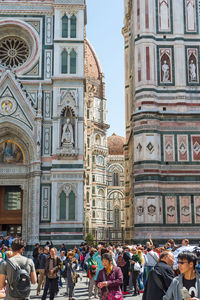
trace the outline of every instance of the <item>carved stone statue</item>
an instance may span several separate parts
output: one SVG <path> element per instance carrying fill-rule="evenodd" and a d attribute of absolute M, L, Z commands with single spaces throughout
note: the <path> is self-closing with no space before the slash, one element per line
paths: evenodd
<path fill-rule="evenodd" d="M 197 77 L 196 70 L 196 65 L 195 65 L 193 60 L 191 60 L 189 67 L 190 80 L 192 81 L 196 81 Z"/>
<path fill-rule="evenodd" d="M 63 131 L 61 140 L 62 144 L 62 145 L 66 144 L 70 145 L 69 144 L 73 145 L 74 143 L 74 137 L 72 125 L 69 118 L 67 118 L 65 125 L 63 127 Z"/>
<path fill-rule="evenodd" d="M 169 65 L 168 65 L 166 60 L 165 59 L 162 66 L 163 78 L 163 82 L 169 82 Z"/>

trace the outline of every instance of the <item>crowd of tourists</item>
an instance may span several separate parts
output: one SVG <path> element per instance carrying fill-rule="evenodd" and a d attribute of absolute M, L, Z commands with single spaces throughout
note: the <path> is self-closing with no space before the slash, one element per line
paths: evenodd
<path fill-rule="evenodd" d="M 88 299 L 115 300 L 119 300 L 131 295 L 135 296 L 142 294 L 142 300 L 196 300 L 200 299 L 200 279 L 199 275 L 200 265 L 198 258 L 200 253 L 200 248 L 197 246 L 189 246 L 189 240 L 184 239 L 179 247 L 171 238 L 163 247 L 156 247 L 150 238 L 146 245 L 107 245 L 102 243 L 97 246 L 89 246 L 83 242 L 80 246 L 75 246 L 71 249 L 67 249 L 64 244 L 57 250 L 51 242 L 43 246 L 36 244 L 32 254 L 34 259 L 27 258 L 23 254 L 26 245 L 23 239 L 18 237 L 9 242 L 10 238 L 4 238 L 0 239 L 0 298 L 12 300 L 24 300 L 29 299 L 31 288 L 31 284 L 37 284 L 37 296 L 44 300 L 49 296 L 50 300 L 53 300 L 59 292 L 59 287 L 66 286 L 65 294 L 63 296 L 70 300 L 74 299 L 74 291 L 80 276 L 87 276 L 88 280 Z"/>

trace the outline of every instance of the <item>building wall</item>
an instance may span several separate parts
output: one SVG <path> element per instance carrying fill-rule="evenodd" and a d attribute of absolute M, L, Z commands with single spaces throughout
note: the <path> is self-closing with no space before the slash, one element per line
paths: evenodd
<path fill-rule="evenodd" d="M 134 71 L 135 75 L 132 79 L 134 88 L 133 96 L 131 100 L 133 106 L 131 127 L 133 131 L 132 149 L 130 150 L 129 157 L 132 153 L 134 159 L 132 179 L 132 184 L 134 191 L 132 198 L 134 206 L 135 239 L 145 239 L 151 231 L 153 238 L 164 240 L 170 237 L 198 239 L 199 223 L 198 219 L 199 211 L 199 189 L 198 184 L 199 178 L 198 174 L 199 168 L 199 132 L 198 128 L 199 110 L 198 96 L 199 92 L 199 47 L 200 43 L 198 39 L 199 27 L 199 1 L 155 1 L 151 0 L 141 1 L 132 1 L 132 11 L 129 22 L 133 21 L 133 25 L 128 30 L 134 41 L 134 55 L 129 54 L 133 59 Z M 129 38 L 125 37 L 125 42 Z"/>
<path fill-rule="evenodd" d="M 108 153 L 106 132 L 109 127 L 106 122 L 106 107 L 104 75 L 102 72 L 101 67 L 95 52 L 90 43 L 86 39 L 85 44 L 85 72 L 86 80 L 85 103 L 85 179 L 84 209 L 85 213 L 85 230 L 86 234 L 90 232 L 99 239 L 103 228 L 106 228 L 106 204 L 107 194 L 106 171 L 107 157 Z M 96 233 L 96 228 L 100 228 L 100 232 Z"/>
<path fill-rule="evenodd" d="M 18 111 L 13 114 L 9 113 L 0 115 L 0 123 L 1 141 L 12 138 L 20 144 L 24 154 L 27 150 L 27 159 L 23 166 L 13 165 L 11 173 L 11 166 L 5 164 L 0 170 L 0 185 L 20 184 L 24 190 L 22 233 L 30 246 L 39 241 L 44 244 L 47 240 L 51 240 L 56 244 L 64 243 L 70 245 L 81 243 L 83 236 L 83 193 L 84 159 L 84 45 L 85 19 L 85 0 L 64 0 L 34 1 L 28 3 L 16 1 L 4 1 L 0 3 L 0 26 L 1 36 L 0 41 L 4 37 L 5 29 L 10 36 L 22 37 L 28 42 L 30 55 L 27 61 L 20 67 L 8 70 L 1 66 L 0 91 L 0 101 L 9 96 L 11 100 L 17 104 Z M 69 64 L 67 73 L 62 73 L 62 53 L 65 49 L 69 57 L 72 50 L 76 52 L 76 70 L 72 73 Z M 65 38 L 62 37 L 62 18 L 64 14 L 68 16 L 69 35 Z M 70 38 L 70 21 L 73 15 L 76 16 L 76 37 Z M 64 128 L 68 118 L 72 130 L 66 138 L 69 127 Z M 61 206 L 61 193 L 65 199 Z M 65 213 L 62 217 L 60 212 L 64 207 Z M 70 214 L 72 208 L 73 218 Z"/>
<path fill-rule="evenodd" d="M 84 202 L 85 224 L 85 235 L 92 233 L 96 240 L 121 239 L 121 232 L 114 233 L 106 231 L 109 228 L 115 228 L 120 232 L 121 226 L 124 227 L 124 212 L 123 163 L 123 155 L 109 155 L 109 148 L 107 138 L 107 130 L 109 126 L 106 121 L 106 110 L 105 87 L 104 75 L 102 71 L 100 63 L 93 47 L 86 39 L 85 41 L 85 73 L 86 79 L 85 102 L 85 129 L 84 133 L 85 145 L 85 169 Z M 113 186 L 112 178 L 115 171 L 115 169 L 119 176 L 119 181 L 120 185 Z"/>
<path fill-rule="evenodd" d="M 125 227 L 125 217 L 124 210 L 125 212 L 124 190 L 124 155 L 109 155 L 108 157 L 107 168 L 107 182 L 108 186 L 107 209 L 107 225 L 116 229 L 121 229 Z"/>
<path fill-rule="evenodd" d="M 125 222 L 126 234 L 125 238 L 127 242 L 131 242 L 133 238 L 134 220 L 134 212 L 133 201 L 134 197 L 133 188 L 133 166 L 134 168 L 133 159 L 133 140 L 132 115 L 134 108 L 133 94 L 134 92 L 134 79 L 135 75 L 134 68 L 134 56 L 135 58 L 134 49 L 134 36 L 132 31 L 133 29 L 133 14 L 132 1 L 126 0 L 124 3 L 124 11 L 125 15 L 124 20 L 124 26 L 122 30 L 122 33 L 124 37 L 124 54 L 125 76 L 125 121 L 126 141 L 124 147 L 124 164 L 125 168 L 124 173 L 125 200 Z"/>

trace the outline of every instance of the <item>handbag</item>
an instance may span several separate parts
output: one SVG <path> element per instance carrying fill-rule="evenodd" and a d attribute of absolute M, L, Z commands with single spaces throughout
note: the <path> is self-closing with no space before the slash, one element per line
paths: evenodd
<path fill-rule="evenodd" d="M 134 266 L 133 270 L 134 268 L 134 271 L 140 271 L 141 269 L 141 265 L 137 262 L 135 262 Z"/>
<path fill-rule="evenodd" d="M 106 287 L 108 298 L 106 299 L 111 300 L 123 300 L 123 296 L 121 290 L 119 291 L 109 291 L 108 287 Z M 106 280 L 105 273 L 103 270 L 103 278 L 105 282 Z"/>
<path fill-rule="evenodd" d="M 111 291 L 108 295 L 108 300 L 123 300 L 123 297 L 121 291 Z"/>
<path fill-rule="evenodd" d="M 78 279 L 80 276 L 78 273 L 74 272 L 72 276 L 72 280 L 74 284 L 76 284 L 78 280 Z"/>

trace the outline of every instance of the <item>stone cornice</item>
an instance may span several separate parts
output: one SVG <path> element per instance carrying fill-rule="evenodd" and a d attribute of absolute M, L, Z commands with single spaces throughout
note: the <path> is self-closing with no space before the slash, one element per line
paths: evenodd
<path fill-rule="evenodd" d="M 49 3 L 41 2 L 41 5 L 39 5 L 38 1 L 34 3 L 35 2 L 29 3 L 24 2 L 20 3 L 21 2 L 17 1 L 13 3 L 7 2 L 0 3 L 0 8 L 1 14 L 6 14 L 4 15 L 11 14 L 24 14 L 24 12 L 28 13 L 32 15 L 37 13 L 37 15 L 40 15 L 49 14 L 53 15 L 54 11 L 54 8 L 58 8 L 63 10 L 64 11 L 71 11 L 76 12 L 80 10 L 85 10 L 87 5 L 83 4 L 79 4 L 65 3 L 67 4 L 61 3 Z"/>
<path fill-rule="evenodd" d="M 86 9 L 86 5 L 79 5 L 73 4 L 74 5 L 68 4 L 69 5 L 64 4 L 66 5 L 61 4 L 63 5 L 59 4 L 54 4 L 54 7 L 59 8 L 65 10 L 67 9 L 67 11 L 75 11 L 84 10 Z"/>

